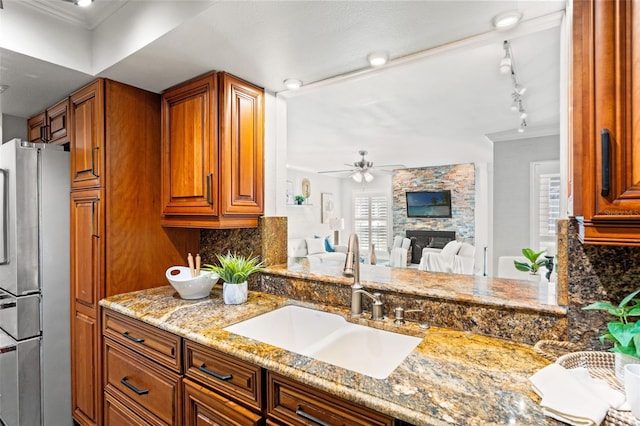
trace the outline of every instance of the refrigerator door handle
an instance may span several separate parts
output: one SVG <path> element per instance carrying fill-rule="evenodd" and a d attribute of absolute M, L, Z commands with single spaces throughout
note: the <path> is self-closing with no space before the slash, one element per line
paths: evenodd
<path fill-rule="evenodd" d="M 9 238 L 8 231 L 9 223 L 8 225 L 9 217 L 9 187 L 8 189 L 9 181 L 8 170 L 4 169 L 0 169 L 0 176 L 2 176 L 2 182 L 0 182 L 0 203 L 3 203 L 0 207 L 0 214 L 2 217 L 0 225 L 0 256 L 0 265 L 9 264 Z"/>

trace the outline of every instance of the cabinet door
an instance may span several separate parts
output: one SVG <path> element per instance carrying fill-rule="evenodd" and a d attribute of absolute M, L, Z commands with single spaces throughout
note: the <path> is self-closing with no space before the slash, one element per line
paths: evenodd
<path fill-rule="evenodd" d="M 208 75 L 167 91 L 162 95 L 162 142 L 163 146 L 162 185 L 163 215 L 199 215 L 216 216 L 218 212 L 218 187 L 219 177 L 217 171 L 216 98 L 216 81 L 214 75 Z"/>
<path fill-rule="evenodd" d="M 79 305 L 79 310 L 73 309 L 71 323 L 71 372 L 72 394 L 72 414 L 74 419 L 82 425 L 95 425 L 99 423 L 101 406 L 100 365 L 98 345 L 99 331 L 99 326 L 96 319 L 91 313 L 87 314 L 87 308 Z"/>
<path fill-rule="evenodd" d="M 263 141 L 264 121 L 263 117 L 264 101 L 264 90 L 223 72 L 220 76 L 220 112 L 221 118 L 220 137 L 221 197 L 222 215 L 259 215 L 263 214 L 264 184 L 264 164 Z"/>
<path fill-rule="evenodd" d="M 185 420 L 184 425 L 189 426 L 212 425 L 243 426 L 260 425 L 263 417 L 212 391 L 189 380 L 183 380 L 184 386 L 184 410 Z"/>
<path fill-rule="evenodd" d="M 68 134 L 69 128 L 68 117 L 69 119 L 69 99 L 65 97 L 65 99 L 48 109 L 46 113 L 47 142 L 62 145 L 70 141 Z"/>
<path fill-rule="evenodd" d="M 46 112 L 41 113 L 27 120 L 28 134 L 28 138 L 29 142 L 36 143 L 42 143 L 46 141 L 45 124 L 46 126 Z"/>
<path fill-rule="evenodd" d="M 70 102 L 71 121 L 72 126 L 71 137 L 71 188 L 78 188 L 95 187 L 101 184 L 100 178 L 104 168 L 104 142 L 105 138 L 104 131 L 104 85 L 103 80 L 99 79 L 71 95 Z"/>
<path fill-rule="evenodd" d="M 573 83 L 574 87 L 573 130 L 574 152 L 574 188 L 578 189 L 574 199 L 574 213 L 583 218 L 585 242 L 640 245 L 640 128 L 640 109 L 636 107 L 640 100 L 640 0 L 613 0 L 574 2 L 574 40 L 575 50 Z"/>
<path fill-rule="evenodd" d="M 103 294 L 103 242 L 102 236 L 104 232 L 101 194 L 99 190 L 71 192 L 71 210 L 70 214 L 71 226 L 70 244 L 71 248 L 71 287 L 72 302 L 84 305 L 97 313 L 98 303 Z"/>

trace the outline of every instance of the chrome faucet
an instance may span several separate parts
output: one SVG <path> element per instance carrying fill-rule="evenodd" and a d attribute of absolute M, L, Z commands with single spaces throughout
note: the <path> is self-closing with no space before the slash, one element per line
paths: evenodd
<path fill-rule="evenodd" d="M 350 277 L 353 276 L 354 280 L 351 289 L 351 317 L 358 317 L 362 315 L 362 293 L 359 291 L 364 289 L 360 282 L 359 240 L 356 233 L 352 233 L 349 238 L 348 243 L 347 255 L 346 257 L 343 274 Z"/>

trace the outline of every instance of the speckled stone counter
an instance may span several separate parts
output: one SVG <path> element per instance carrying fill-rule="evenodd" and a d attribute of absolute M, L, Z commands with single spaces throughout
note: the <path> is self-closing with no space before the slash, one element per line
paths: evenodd
<path fill-rule="evenodd" d="M 534 425 L 554 425 L 559 423 L 544 417 L 528 380 L 531 374 L 548 363 L 532 351 L 530 346 L 505 340 L 435 327 L 425 331 L 412 322 L 399 327 L 390 320 L 379 322 L 357 319 L 358 323 L 423 337 L 422 343 L 385 379 L 376 379 L 224 331 L 224 327 L 288 304 L 302 305 L 346 315 L 347 310 L 321 305 L 315 305 L 261 292 L 250 292 L 248 302 L 237 306 L 223 305 L 219 286 L 215 287 L 209 298 L 193 301 L 181 300 L 170 286 L 113 296 L 101 301 L 101 305 L 149 324 L 235 356 L 241 359 L 391 416 L 418 425 L 498 425 L 511 424 Z"/>
<path fill-rule="evenodd" d="M 400 306 L 406 309 L 420 309 L 421 313 L 414 313 L 411 318 L 434 325 L 532 344 L 544 339 L 557 340 L 567 340 L 566 308 L 556 304 L 555 286 L 548 283 L 535 284 L 525 281 L 420 271 L 416 269 L 398 268 L 361 264 L 360 280 L 365 289 L 382 293 L 385 312 L 392 312 L 395 307 Z M 305 258 L 289 258 L 288 265 L 269 266 L 255 290 L 305 301 L 346 307 L 350 306 L 350 289 L 353 279 L 343 276 L 341 262 L 311 263 Z M 367 308 L 371 302 L 365 297 L 364 303 Z"/>

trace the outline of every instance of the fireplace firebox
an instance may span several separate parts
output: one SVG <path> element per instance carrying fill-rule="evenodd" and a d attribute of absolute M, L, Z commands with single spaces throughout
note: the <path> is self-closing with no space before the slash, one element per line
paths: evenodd
<path fill-rule="evenodd" d="M 456 239 L 456 231 L 441 231 L 419 230 L 406 230 L 406 237 L 411 240 L 411 262 L 418 265 L 422 256 L 422 249 L 426 247 L 435 248 L 442 248 L 449 242 Z"/>

